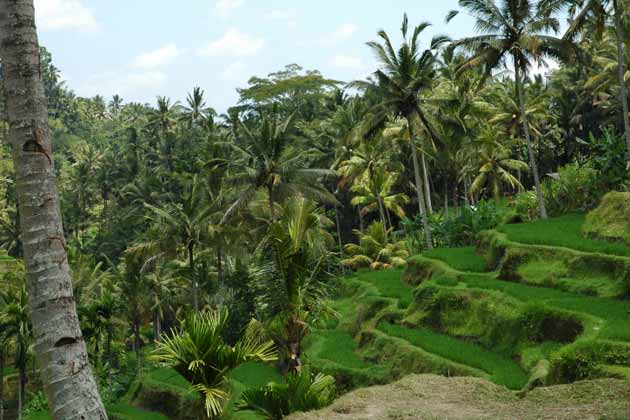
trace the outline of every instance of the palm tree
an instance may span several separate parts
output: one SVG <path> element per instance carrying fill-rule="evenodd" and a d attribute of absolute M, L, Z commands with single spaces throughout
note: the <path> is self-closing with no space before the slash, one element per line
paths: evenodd
<path fill-rule="evenodd" d="M 394 193 L 393 189 L 398 180 L 398 175 L 381 169 L 377 171 L 374 179 L 365 179 L 355 184 L 351 189 L 355 195 L 351 201 L 351 205 L 360 207 L 362 213 L 366 214 L 377 209 L 384 208 L 387 219 L 381 214 L 381 221 L 386 229 L 388 224 L 390 228 L 394 227 L 391 219 L 390 212 L 393 212 L 397 217 L 401 218 L 405 216 L 405 212 L 402 206 L 409 202 L 409 198 L 403 193 Z"/>
<path fill-rule="evenodd" d="M 22 287 L 5 292 L 1 298 L 2 301 L 8 302 L 2 309 L 0 316 L 0 331 L 3 331 L 5 340 L 11 342 L 14 349 L 13 356 L 15 362 L 15 366 L 19 372 L 18 401 L 18 418 L 22 419 L 26 380 L 27 379 L 26 372 L 29 356 L 29 349 L 32 339 L 32 330 L 29 312 L 28 301 L 28 294 L 25 286 Z"/>
<path fill-rule="evenodd" d="M 243 363 L 254 361 L 265 362 L 273 361 L 277 358 L 273 346 L 273 342 L 263 340 L 260 328 L 253 321 L 238 342 L 234 345 L 227 344 L 223 338 L 228 322 L 228 312 L 202 312 L 187 318 L 183 323 L 180 329 L 172 330 L 169 336 L 164 337 L 162 342 L 158 343 L 152 358 L 174 369 L 190 382 L 193 389 L 200 393 L 205 403 L 205 412 L 207 417 L 212 418 L 219 417 L 223 411 L 223 406 L 229 399 L 229 373 Z"/>
<path fill-rule="evenodd" d="M 34 348 L 46 374 L 41 376 L 53 418 L 80 419 L 108 419 L 88 362 L 87 351 L 82 336 L 73 298 L 71 273 L 67 259 L 49 126 L 47 103 L 41 72 L 39 46 L 34 17 L 33 0 L 3 1 L 0 16 L 0 58 L 2 62 L 6 112 L 9 125 L 16 179 L 16 193 L 20 214 L 29 216 L 21 218 L 22 240 L 35 342 Z M 75 366 L 75 369 L 59 369 L 58 366 Z"/>
<path fill-rule="evenodd" d="M 204 91 L 199 87 L 194 87 L 192 92 L 188 94 L 186 101 L 188 105 L 183 107 L 183 113 L 182 118 L 190 127 L 201 126 L 208 122 L 212 122 L 216 116 L 216 111 L 212 108 L 207 106 L 204 97 Z"/>
<path fill-rule="evenodd" d="M 472 56 L 462 64 L 461 68 L 482 66 L 486 76 L 499 67 L 507 66 L 510 60 L 514 70 L 520 118 L 528 149 L 530 167 L 533 174 L 540 217 L 546 219 L 547 215 L 527 117 L 525 96 L 523 86 L 529 70 L 533 64 L 546 65 L 545 58 L 560 59 L 569 59 L 575 54 L 576 48 L 572 42 L 549 35 L 549 31 L 557 33 L 560 23 L 552 14 L 557 11 L 561 4 L 561 0 L 542 0 L 538 1 L 522 0 L 459 0 L 460 6 L 468 11 L 476 20 L 476 27 L 481 35 L 461 39 L 452 43 L 451 48 L 462 47 L 472 51 Z M 453 10 L 446 19 L 450 21 L 458 12 Z"/>
<path fill-rule="evenodd" d="M 526 163 L 516 159 L 511 158 L 510 149 L 497 142 L 495 138 L 496 134 L 493 128 L 489 127 L 485 127 L 481 132 L 479 141 L 475 143 L 475 153 L 476 159 L 461 170 L 464 175 L 470 175 L 475 176 L 470 188 L 470 194 L 476 194 L 482 192 L 485 187 L 489 189 L 497 202 L 500 198 L 502 185 L 507 185 L 513 189 L 520 190 L 523 188 L 521 182 L 510 172 L 517 171 L 527 170 L 528 167 Z"/>
<path fill-rule="evenodd" d="M 439 137 L 429 121 L 422 107 L 423 103 L 421 95 L 430 89 L 436 76 L 435 68 L 437 61 L 435 51 L 448 40 L 445 36 L 438 36 L 433 38 L 429 49 L 420 51 L 419 38 L 423 31 L 428 27 L 430 23 L 422 23 L 414 28 L 410 38 L 407 14 L 404 15 L 401 31 L 404 41 L 396 52 L 387 33 L 382 30 L 377 33 L 382 40 L 382 44 L 377 42 L 369 42 L 368 46 L 372 49 L 381 65 L 381 69 L 377 70 L 374 74 L 375 81 L 361 82 L 354 82 L 354 86 L 369 90 L 374 90 L 383 100 L 373 109 L 373 117 L 375 122 L 384 120 L 390 114 L 404 118 L 408 121 L 408 126 L 414 170 L 416 191 L 418 196 L 418 204 L 423 223 L 426 244 L 429 249 L 433 247 L 428 221 L 428 197 L 430 193 L 428 179 L 426 175 L 423 185 L 415 142 L 421 126 L 435 142 Z M 426 164 L 422 173 L 426 174 Z"/>
<path fill-rule="evenodd" d="M 598 30 L 597 32 L 602 32 L 607 15 L 613 15 L 615 29 L 617 52 L 616 50 L 617 71 L 617 75 L 619 86 L 619 95 L 622 106 L 624 132 L 626 143 L 626 159 L 628 167 L 630 168 L 630 112 L 626 88 L 625 53 L 625 47 L 623 37 L 623 28 L 622 21 L 623 15 L 622 0 L 572 0 L 570 3 L 574 6 L 578 5 L 583 7 L 576 15 L 565 35 L 564 39 L 572 39 L 575 35 L 584 30 L 586 24 L 593 16 L 596 20 L 595 24 Z M 612 5 L 610 10 L 606 7 Z"/>
<path fill-rule="evenodd" d="M 283 368 L 287 370 L 301 370 L 302 339 L 308 334 L 310 318 L 326 312 L 325 293 L 322 278 L 325 274 L 326 263 L 330 255 L 327 250 L 333 239 L 326 229 L 330 222 L 314 204 L 302 196 L 292 198 L 285 204 L 281 218 L 271 224 L 258 249 L 264 257 L 264 261 L 257 274 L 261 287 L 262 299 L 266 304 L 270 322 L 269 329 L 281 352 Z"/>
<path fill-rule="evenodd" d="M 375 189 L 375 194 L 376 202 L 380 217 L 383 222 L 383 226 L 386 226 L 385 217 L 385 206 L 382 199 L 382 194 L 379 188 L 382 183 L 377 182 L 377 174 L 383 173 L 389 169 L 399 169 L 392 167 L 392 162 L 386 151 L 384 143 L 378 139 L 374 139 L 370 141 L 365 140 L 356 147 L 349 150 L 350 158 L 338 164 L 338 172 L 340 176 L 339 187 L 354 183 L 367 182 Z M 364 213 L 360 213 L 361 218 Z"/>
<path fill-rule="evenodd" d="M 238 192 L 239 196 L 227 210 L 221 223 L 225 223 L 235 212 L 249 204 L 257 191 L 262 190 L 266 194 L 272 223 L 276 221 L 276 204 L 296 195 L 301 194 L 320 201 L 336 203 L 334 196 L 319 184 L 320 178 L 335 175 L 330 169 L 309 168 L 309 163 L 320 153 L 314 149 L 303 150 L 295 146 L 295 138 L 292 134 L 295 113 L 282 121 L 275 115 L 263 115 L 260 127 L 251 130 L 246 124 L 238 123 L 237 128 L 237 141 L 229 143 L 236 155 L 232 165 L 233 175 L 230 180 L 232 184 L 244 187 Z"/>
<path fill-rule="evenodd" d="M 204 240 L 208 233 L 208 221 L 212 208 L 207 201 L 207 195 L 201 182 L 195 175 L 181 196 L 181 201 L 177 203 L 170 203 L 160 206 L 156 206 L 146 203 L 144 204 L 150 211 L 148 218 L 153 227 L 149 240 L 136 244 L 129 249 L 128 253 L 143 255 L 146 263 L 153 263 L 166 255 L 181 252 L 185 254 L 187 259 L 193 300 L 193 305 L 195 312 L 199 312 L 198 285 L 195 270 L 195 252 L 197 248 L 203 245 Z"/>

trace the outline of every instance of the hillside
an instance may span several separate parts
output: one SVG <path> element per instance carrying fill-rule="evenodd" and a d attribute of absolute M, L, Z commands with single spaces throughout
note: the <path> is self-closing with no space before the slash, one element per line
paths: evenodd
<path fill-rule="evenodd" d="M 360 272 L 339 282 L 341 292 L 334 303 L 341 320 L 315 332 L 308 340 L 307 354 L 311 363 L 337 378 L 338 383 L 346 390 L 368 385 L 387 383 L 411 373 L 432 373 L 447 376 L 472 376 L 488 380 L 513 391 L 527 390 L 545 385 L 569 383 L 580 380 L 602 378 L 630 379 L 630 303 L 626 299 L 630 283 L 630 248 L 621 244 L 583 238 L 581 231 L 585 216 L 575 214 L 545 221 L 502 226 L 497 230 L 484 232 L 476 248 L 437 249 L 411 258 L 405 271 Z M 451 384 L 483 384 L 476 381 L 462 380 Z M 505 389 L 499 395 L 514 395 Z M 535 391 L 534 396 L 548 391 Z M 619 381 L 621 388 L 629 386 Z"/>
<path fill-rule="evenodd" d="M 295 420 L 325 419 L 329 420 L 344 419 L 360 420 L 365 419 L 410 419 L 439 420 L 450 419 L 535 420 L 550 419 L 556 420 L 591 419 L 621 420 L 630 417 L 630 382 L 610 379 L 584 382 L 537 389 L 520 399 L 504 388 L 477 378 L 449 378 L 433 375 L 411 375 L 393 384 L 360 389 L 342 397 L 331 406 L 321 411 L 291 415 L 288 419 Z"/>

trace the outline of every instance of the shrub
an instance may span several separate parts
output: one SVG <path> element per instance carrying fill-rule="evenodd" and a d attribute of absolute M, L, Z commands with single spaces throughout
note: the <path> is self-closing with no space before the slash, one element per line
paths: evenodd
<path fill-rule="evenodd" d="M 572 163 L 558 169 L 557 178 L 548 178 L 543 183 L 543 195 L 546 203 L 547 209 L 550 215 L 560 215 L 579 210 L 584 211 L 595 207 L 601 198 L 602 190 L 597 170 L 592 167 L 591 163 L 587 163 L 583 165 L 576 163 Z"/>
<path fill-rule="evenodd" d="M 349 257 L 341 261 L 341 264 L 348 266 L 354 269 L 369 268 L 377 270 L 403 266 L 406 264 L 406 259 L 409 255 L 404 242 L 400 241 L 391 242 L 391 229 L 386 230 L 381 222 L 374 222 L 363 233 L 355 230 L 355 234 L 359 237 L 359 244 L 347 244 L 344 248 Z"/>
<path fill-rule="evenodd" d="M 630 245 L 630 206 L 630 193 L 614 192 L 610 192 L 604 197 L 600 206 L 588 214 L 583 227 L 583 231 L 587 236 L 617 242 L 623 242 Z"/>
<path fill-rule="evenodd" d="M 434 214 L 428 219 L 435 247 L 461 247 L 475 244 L 478 233 L 484 230 L 492 229 L 499 225 L 507 215 L 506 209 L 493 201 L 480 201 L 477 206 L 463 206 L 455 217 L 446 218 L 438 214 Z M 407 239 L 413 246 L 414 251 L 419 251 L 423 249 L 423 241 L 417 238 L 423 238 L 422 222 L 420 216 L 416 215 L 414 219 L 405 218 L 402 222 Z"/>
<path fill-rule="evenodd" d="M 241 396 L 242 400 L 239 404 L 239 409 L 253 411 L 271 420 L 279 420 L 293 412 L 314 410 L 328 406 L 333 400 L 335 396 L 335 381 L 333 377 L 322 374 L 312 375 L 307 368 L 299 372 L 293 372 L 288 375 L 284 384 L 271 383 L 259 388 L 245 391 Z"/>

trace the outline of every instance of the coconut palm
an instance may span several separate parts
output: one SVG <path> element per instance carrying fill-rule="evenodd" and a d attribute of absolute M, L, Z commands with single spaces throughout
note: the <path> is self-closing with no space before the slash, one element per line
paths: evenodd
<path fill-rule="evenodd" d="M 426 244 L 428 248 L 433 248 L 428 221 L 428 197 L 430 193 L 427 176 L 423 185 L 415 142 L 422 127 L 435 142 L 439 137 L 430 122 L 423 108 L 424 103 L 421 95 L 430 89 L 436 76 L 435 68 L 437 63 L 436 50 L 448 40 L 445 36 L 433 37 L 429 49 L 420 50 L 419 36 L 429 27 L 429 23 L 422 23 L 414 28 L 410 35 L 408 17 L 404 15 L 401 31 L 404 41 L 396 52 L 388 34 L 382 30 L 377 33 L 383 43 L 369 42 L 368 46 L 372 49 L 380 63 L 381 68 L 375 72 L 371 81 L 354 82 L 354 86 L 375 91 L 382 101 L 372 110 L 374 122 L 385 120 L 391 114 L 405 118 L 408 122 L 418 204 L 423 223 Z M 423 173 L 427 173 L 425 164 Z"/>
<path fill-rule="evenodd" d="M 174 369 L 190 382 L 192 389 L 200 393 L 204 401 L 206 417 L 213 418 L 220 416 L 224 405 L 229 399 L 229 373 L 241 364 L 254 361 L 267 362 L 275 360 L 276 356 L 272 341 L 264 341 L 256 323 L 252 323 L 235 345 L 229 345 L 223 338 L 228 322 L 228 312 L 201 312 L 187 318 L 179 329 L 173 330 L 158 344 L 151 358 Z"/>
<path fill-rule="evenodd" d="M 502 188 L 505 184 L 514 190 L 521 190 L 523 187 L 520 182 L 511 172 L 527 170 L 528 166 L 525 162 L 511 158 L 510 149 L 496 141 L 494 130 L 490 127 L 485 127 L 481 132 L 479 141 L 475 145 L 475 153 L 476 159 L 471 163 L 465 166 L 462 170 L 463 176 L 470 175 L 474 177 L 470 190 L 470 194 L 478 194 L 487 189 L 497 201 L 500 199 Z"/>
<path fill-rule="evenodd" d="M 148 265 L 153 264 L 163 257 L 180 253 L 187 257 L 194 311 L 199 312 L 198 284 L 195 271 L 195 252 L 203 243 L 208 233 L 208 220 L 213 209 L 208 200 L 208 196 L 204 187 L 196 175 L 182 193 L 179 202 L 165 204 L 160 207 L 145 203 L 146 208 L 150 210 L 148 218 L 154 228 L 150 231 L 148 240 L 139 243 L 128 249 L 127 253 L 142 255 Z M 145 266 L 142 271 L 147 271 Z"/>
<path fill-rule="evenodd" d="M 190 127 L 201 126 L 209 122 L 213 122 L 213 121 L 217 114 L 213 108 L 207 106 L 204 97 L 204 91 L 199 87 L 194 87 L 192 92 L 188 94 L 186 101 L 187 105 L 183 107 L 182 120 L 186 122 Z"/>
<path fill-rule="evenodd" d="M 384 208 L 387 219 L 381 214 L 381 221 L 386 228 L 388 224 L 392 229 L 393 227 L 390 212 L 393 212 L 397 217 L 401 218 L 405 216 L 405 212 L 402 206 L 409 202 L 409 198 L 403 193 L 395 193 L 393 190 L 398 181 L 398 174 L 389 172 L 382 169 L 377 171 L 374 179 L 364 179 L 352 186 L 351 191 L 355 194 L 350 204 L 360 207 L 360 211 L 365 215 L 375 210 Z"/>
<path fill-rule="evenodd" d="M 547 58 L 567 60 L 575 55 L 576 47 L 570 40 L 558 38 L 548 34 L 558 32 L 561 23 L 552 15 L 563 5 L 561 0 L 460 0 L 458 4 L 475 18 L 476 26 L 481 35 L 461 39 L 452 43 L 451 48 L 463 47 L 473 53 L 461 66 L 463 68 L 481 66 L 487 76 L 497 68 L 507 66 L 510 62 L 514 70 L 520 118 L 528 149 L 530 167 L 534 178 L 540 217 L 546 220 L 547 214 L 541 188 L 539 174 L 534 152 L 526 110 L 526 100 L 523 86 L 528 72 L 533 65 L 545 66 Z M 457 15 L 458 11 L 451 11 L 447 19 L 448 21 Z"/>
<path fill-rule="evenodd" d="M 264 259 L 257 273 L 258 281 L 261 287 L 261 299 L 266 305 L 266 315 L 269 320 L 269 331 L 281 352 L 281 362 L 285 370 L 301 370 L 302 339 L 309 333 L 309 321 L 327 310 L 325 288 L 322 281 L 330 254 L 327 249 L 335 241 L 325 228 L 331 224 L 313 202 L 301 196 L 290 198 L 283 208 L 282 216 L 270 226 L 258 248 Z"/>
<path fill-rule="evenodd" d="M 263 191 L 266 195 L 272 222 L 276 221 L 276 204 L 300 193 L 313 199 L 330 203 L 336 203 L 335 197 L 320 184 L 321 178 L 334 175 L 330 169 L 309 168 L 309 163 L 320 153 L 314 149 L 305 150 L 294 146 L 296 138 L 292 134 L 295 113 L 281 121 L 277 115 L 273 114 L 264 115 L 259 127 L 252 129 L 242 122 L 237 124 L 237 140 L 229 144 L 236 154 L 235 160 L 232 164 L 233 175 L 229 181 L 236 186 L 240 186 L 244 189 L 238 191 L 239 196 L 228 209 L 223 218 L 223 224 L 237 211 L 248 205 L 257 191 Z"/>
<path fill-rule="evenodd" d="M 622 23 L 624 8 L 624 0 L 573 0 L 569 2 L 573 7 L 578 6 L 583 6 L 573 19 L 570 26 L 565 35 L 564 39 L 572 39 L 586 28 L 589 21 L 595 20 L 595 26 L 598 32 L 602 33 L 605 22 L 607 16 L 612 16 L 614 21 L 616 40 L 616 51 L 617 77 L 619 85 L 619 95 L 622 106 L 624 132 L 626 144 L 626 159 L 628 167 L 630 168 L 630 112 L 626 87 L 625 52 L 625 43 L 623 37 L 623 27 Z"/>

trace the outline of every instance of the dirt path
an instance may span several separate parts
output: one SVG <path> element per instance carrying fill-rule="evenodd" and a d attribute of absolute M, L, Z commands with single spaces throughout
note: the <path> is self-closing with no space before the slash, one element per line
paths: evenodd
<path fill-rule="evenodd" d="M 630 381 L 609 379 L 583 382 L 537 389 L 520 398 L 507 389 L 478 378 L 449 378 L 433 375 L 411 375 L 396 383 L 357 390 L 342 397 L 331 406 L 321 411 L 294 415 L 288 418 L 294 420 L 354 420 L 371 419 L 404 420 L 409 419 L 438 420 L 469 420 L 473 419 L 502 420 L 630 420 Z"/>

